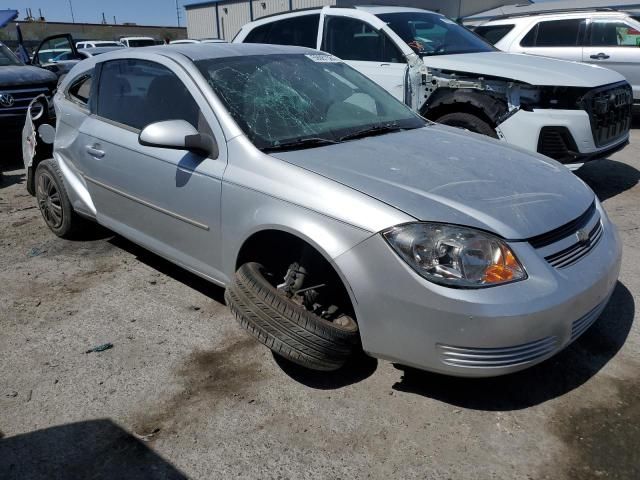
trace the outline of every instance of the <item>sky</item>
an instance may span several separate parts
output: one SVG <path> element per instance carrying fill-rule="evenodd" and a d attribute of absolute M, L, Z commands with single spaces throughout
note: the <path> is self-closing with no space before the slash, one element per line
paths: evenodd
<path fill-rule="evenodd" d="M 42 10 L 43 16 L 49 21 L 71 21 L 70 1 L 73 8 L 74 17 L 76 22 L 91 23 L 101 23 L 103 11 L 108 22 L 113 24 L 113 16 L 116 16 L 117 23 L 134 22 L 143 25 L 154 25 L 173 26 L 177 25 L 176 0 L 0 0 L 0 9 L 13 9 L 19 11 L 19 20 L 26 16 L 25 9 L 30 7 L 34 16 L 38 16 L 38 9 Z M 201 0 L 177 0 L 180 6 L 191 3 L 196 3 Z M 181 7 L 181 26 L 185 26 L 185 11 Z"/>
<path fill-rule="evenodd" d="M 75 22 L 101 23 L 103 11 L 108 22 L 112 24 L 114 15 L 118 23 L 133 22 L 143 25 L 154 25 L 173 26 L 177 25 L 176 0 L 7 0 L 0 0 L 0 9 L 17 9 L 20 14 L 20 19 L 24 18 L 26 8 L 31 8 L 33 15 L 37 17 L 40 8 L 45 18 L 50 21 L 71 21 L 70 1 L 73 8 Z M 178 0 L 178 4 L 182 7 L 184 4 L 195 3 L 200 0 Z M 185 26 L 185 10 L 181 8 L 181 26 Z"/>

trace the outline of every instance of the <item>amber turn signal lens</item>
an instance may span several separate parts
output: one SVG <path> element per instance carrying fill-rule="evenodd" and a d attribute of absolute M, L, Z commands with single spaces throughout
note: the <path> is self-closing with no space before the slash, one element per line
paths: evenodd
<path fill-rule="evenodd" d="M 483 279 L 484 283 L 499 283 L 503 282 L 510 281 L 514 278 L 514 274 L 511 268 L 503 265 L 490 265 L 485 271 Z"/>

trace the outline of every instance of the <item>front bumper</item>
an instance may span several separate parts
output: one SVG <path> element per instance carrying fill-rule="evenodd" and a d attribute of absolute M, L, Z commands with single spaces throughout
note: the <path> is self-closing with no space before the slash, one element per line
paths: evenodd
<path fill-rule="evenodd" d="M 497 131 L 500 137 L 509 143 L 531 151 L 543 153 L 541 144 L 545 134 L 551 129 L 558 136 L 559 140 L 563 139 L 566 146 L 566 153 L 563 158 L 559 160 L 570 168 L 577 168 L 588 161 L 605 158 L 626 146 L 629 141 L 629 131 L 606 144 L 598 147 L 595 143 L 590 118 L 587 112 L 583 110 L 567 110 L 537 109 L 532 111 L 520 110 L 499 125 Z"/>
<path fill-rule="evenodd" d="M 616 229 L 600 209 L 604 232 L 602 238 L 591 252 L 569 268 L 555 269 L 528 242 L 513 242 L 511 246 L 525 267 L 529 276 L 527 280 L 498 287 L 470 290 L 449 288 L 433 284 L 420 276 L 395 254 L 380 235 L 376 235 L 335 259 L 336 265 L 347 280 L 352 291 L 364 350 L 371 355 L 423 369 L 458 376 L 476 377 L 502 375 L 523 369 L 545 360 L 564 348 L 586 330 L 600 315 L 616 285 L 621 261 L 621 244 Z"/>

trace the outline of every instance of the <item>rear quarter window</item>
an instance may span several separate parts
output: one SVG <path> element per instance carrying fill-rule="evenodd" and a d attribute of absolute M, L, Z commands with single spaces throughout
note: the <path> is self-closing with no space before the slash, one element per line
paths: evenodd
<path fill-rule="evenodd" d="M 291 45 L 312 48 L 316 48 L 318 29 L 320 17 L 319 13 L 318 14 L 303 15 L 272 22 L 256 27 L 248 34 L 242 43 L 264 43 L 282 45 Z"/>

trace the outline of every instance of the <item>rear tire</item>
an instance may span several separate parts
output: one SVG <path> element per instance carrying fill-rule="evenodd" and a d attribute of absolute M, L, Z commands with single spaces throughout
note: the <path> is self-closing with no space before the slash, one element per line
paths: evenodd
<path fill-rule="evenodd" d="M 266 272 L 262 265 L 253 262 L 242 265 L 224 294 L 226 302 L 240 324 L 252 335 L 277 354 L 295 363 L 311 369 L 325 371 L 337 370 L 342 367 L 358 343 L 359 334 L 357 326 L 354 321 L 347 327 L 337 325 L 307 310 L 282 294 L 265 278 Z"/>
<path fill-rule="evenodd" d="M 38 164 L 34 178 L 34 185 L 37 202 L 42 215 L 45 222 L 52 232 L 58 236 L 67 239 L 74 238 L 87 223 L 87 221 L 77 215 L 74 211 L 64 186 L 62 175 L 55 161 L 51 160 L 44 160 Z"/>
<path fill-rule="evenodd" d="M 466 129 L 467 130 L 494 138 L 499 138 L 495 130 L 489 123 L 475 115 L 469 113 L 459 112 L 455 112 L 453 113 L 447 114 L 440 117 L 435 121 L 439 123 L 458 128 Z"/>

